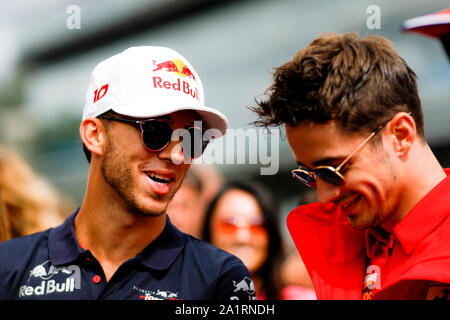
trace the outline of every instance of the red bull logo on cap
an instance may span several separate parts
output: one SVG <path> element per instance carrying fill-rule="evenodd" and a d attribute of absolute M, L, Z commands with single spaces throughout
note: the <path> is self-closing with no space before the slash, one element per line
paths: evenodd
<path fill-rule="evenodd" d="M 184 77 L 189 77 L 193 79 L 194 80 L 196 80 L 194 75 L 189 68 L 189 67 L 184 64 L 181 60 L 177 59 L 173 59 L 156 64 L 156 61 L 152 61 L 156 68 L 152 71 L 155 71 L 164 70 L 168 72 L 173 72 L 179 76 Z"/>
<path fill-rule="evenodd" d="M 196 82 L 195 76 L 194 75 L 187 65 L 184 64 L 180 59 L 174 59 L 157 63 L 153 60 L 154 67 L 153 72 L 162 71 L 171 72 L 178 76 L 183 78 L 188 77 L 192 79 Z M 153 85 L 155 89 L 160 88 L 171 90 L 179 91 L 190 95 L 195 99 L 199 100 L 199 95 L 198 88 L 192 88 L 189 83 L 183 80 L 178 79 L 174 82 L 168 81 L 163 80 L 162 78 L 157 76 L 153 76 Z"/>

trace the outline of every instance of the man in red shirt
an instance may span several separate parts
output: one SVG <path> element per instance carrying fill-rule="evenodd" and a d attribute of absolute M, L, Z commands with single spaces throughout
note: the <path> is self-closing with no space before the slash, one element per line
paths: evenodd
<path fill-rule="evenodd" d="M 450 182 L 449 172 L 442 168 L 425 140 L 422 109 L 417 91 L 416 76 L 406 63 L 395 51 L 390 41 L 380 36 L 370 36 L 362 39 L 356 34 L 341 34 L 331 33 L 323 35 L 298 52 L 293 59 L 276 69 L 273 83 L 267 91 L 268 99 L 259 101 L 254 111 L 260 116 L 259 125 L 285 125 L 287 139 L 300 168 L 292 171 L 294 178 L 317 190 L 318 203 L 301 206 L 291 212 L 287 221 L 289 230 L 313 281 L 318 299 L 448 299 L 450 280 Z"/>

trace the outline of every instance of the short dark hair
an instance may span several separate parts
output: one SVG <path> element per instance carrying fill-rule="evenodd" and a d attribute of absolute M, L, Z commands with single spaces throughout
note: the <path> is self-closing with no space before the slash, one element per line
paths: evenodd
<path fill-rule="evenodd" d="M 281 287 L 280 268 L 282 256 L 282 242 L 281 233 L 279 229 L 278 216 L 278 209 L 270 193 L 262 185 L 250 182 L 236 181 L 232 181 L 223 185 L 216 195 L 212 200 L 206 210 L 202 236 L 205 241 L 211 242 L 211 222 L 214 211 L 220 199 L 230 190 L 240 190 L 248 193 L 255 198 L 259 205 L 263 214 L 265 223 L 264 224 L 269 236 L 268 254 L 267 258 L 258 273 L 262 280 L 262 285 L 267 299 L 281 299 Z"/>
<path fill-rule="evenodd" d="M 265 100 L 256 101 L 257 106 L 252 108 L 260 118 L 254 123 L 260 126 L 278 126 L 284 124 L 293 126 L 306 122 L 325 123 L 333 119 L 343 131 L 352 132 L 373 131 L 379 124 L 389 121 L 397 113 L 401 111 L 410 112 L 416 123 L 418 135 L 424 138 L 423 114 L 416 82 L 416 75 L 403 59 L 395 52 L 391 41 L 381 36 L 369 36 L 363 39 L 356 33 L 339 34 L 335 33 L 326 33 L 311 42 L 308 46 L 296 53 L 292 60 L 276 68 L 273 77 L 275 82 L 265 91 L 269 98 Z"/>

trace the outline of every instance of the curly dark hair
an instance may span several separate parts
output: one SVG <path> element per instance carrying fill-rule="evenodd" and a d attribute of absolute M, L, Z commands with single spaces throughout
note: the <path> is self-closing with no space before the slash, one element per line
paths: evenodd
<path fill-rule="evenodd" d="M 274 82 L 265 92 L 269 99 L 256 101 L 257 106 L 251 108 L 260 118 L 253 123 L 259 126 L 278 126 L 284 124 L 293 126 L 306 122 L 325 123 L 334 119 L 343 131 L 352 132 L 371 131 L 381 123 L 388 121 L 397 113 L 401 111 L 410 112 L 416 123 L 418 135 L 424 139 L 423 114 L 416 82 L 416 75 L 407 64 L 394 50 L 391 41 L 381 36 L 369 36 L 363 39 L 356 33 L 339 34 L 335 33 L 326 33 L 311 42 L 308 46 L 296 53 L 292 60 L 276 68 L 273 76 Z"/>

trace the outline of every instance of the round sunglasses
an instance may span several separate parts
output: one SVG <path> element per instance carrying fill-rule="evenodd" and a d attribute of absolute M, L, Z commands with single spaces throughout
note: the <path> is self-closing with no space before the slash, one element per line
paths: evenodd
<path fill-rule="evenodd" d="M 340 172 L 346 163 L 360 150 L 391 120 L 379 126 L 345 159 L 342 162 L 338 167 L 328 166 L 318 166 L 312 169 L 310 169 L 300 165 L 300 167 L 291 171 L 293 177 L 303 183 L 307 186 L 311 188 L 316 188 L 316 181 L 318 177 L 327 182 L 333 185 L 337 186 L 341 186 L 345 184 L 345 179 L 342 173 Z"/>
<path fill-rule="evenodd" d="M 170 124 L 166 119 L 154 119 L 136 120 L 102 115 L 97 118 L 132 124 L 139 126 L 144 144 L 147 149 L 154 152 L 162 150 L 167 147 L 172 140 L 182 140 L 182 144 L 183 154 L 186 155 L 192 159 L 200 157 L 202 155 L 210 140 L 204 140 L 203 132 L 199 127 L 193 126 L 185 128 L 188 134 L 183 134 L 179 137 L 173 137 L 173 132 L 181 129 L 174 130 Z"/>

